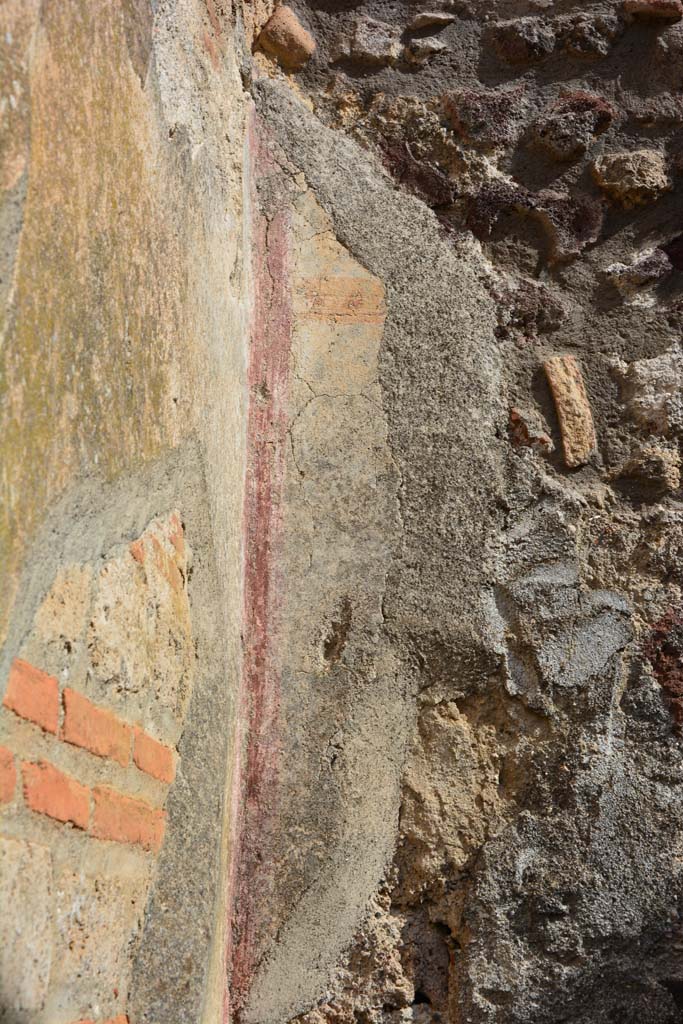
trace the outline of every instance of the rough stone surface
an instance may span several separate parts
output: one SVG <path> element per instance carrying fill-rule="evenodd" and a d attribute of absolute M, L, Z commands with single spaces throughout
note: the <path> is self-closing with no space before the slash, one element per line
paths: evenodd
<path fill-rule="evenodd" d="M 680 470 L 680 455 L 677 448 L 667 448 L 662 446 L 646 445 L 639 449 L 625 464 L 617 474 L 620 479 L 634 482 L 639 486 L 641 493 L 646 493 L 651 499 L 660 497 L 666 492 L 678 490 L 681 481 Z"/>
<path fill-rule="evenodd" d="M 539 143 L 558 159 L 569 160 L 584 153 L 596 137 L 602 134 L 609 128 L 614 116 L 614 109 L 603 98 L 585 93 L 576 92 L 564 96 L 554 104 L 548 113 L 533 127 Z"/>
<path fill-rule="evenodd" d="M 449 94 L 444 98 L 444 107 L 453 126 L 465 141 L 486 146 L 500 146 L 509 145 L 515 141 L 520 117 L 522 113 L 525 93 L 524 86 L 515 89 L 478 91 L 463 90 Z"/>

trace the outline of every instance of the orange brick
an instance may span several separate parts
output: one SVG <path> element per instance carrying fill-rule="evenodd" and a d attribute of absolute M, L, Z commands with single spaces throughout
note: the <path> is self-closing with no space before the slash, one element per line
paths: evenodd
<path fill-rule="evenodd" d="M 595 449 L 597 441 L 592 414 L 581 371 L 576 359 L 571 355 L 550 357 L 544 364 L 546 374 L 554 399 L 561 432 L 565 462 L 568 467 L 575 468 L 586 463 Z"/>
<path fill-rule="evenodd" d="M 22 659 L 14 659 L 10 669 L 8 684 L 3 703 L 8 708 L 18 715 L 38 725 L 45 731 L 56 734 L 58 726 L 59 708 L 59 687 L 56 679 Z"/>
<path fill-rule="evenodd" d="M 316 48 L 315 40 L 300 22 L 293 10 L 282 4 L 276 10 L 261 32 L 258 42 L 262 49 L 274 56 L 285 68 L 299 69 L 309 60 Z"/>
<path fill-rule="evenodd" d="M 82 829 L 88 829 L 90 799 L 88 788 L 60 771 L 51 764 L 43 760 L 37 763 L 23 762 L 22 767 L 24 796 L 27 806 L 35 812 L 44 814 L 61 822 L 70 822 Z"/>
<path fill-rule="evenodd" d="M 91 833 L 95 838 L 110 840 L 123 843 L 138 844 L 147 850 L 156 852 L 160 849 L 165 829 L 165 815 L 163 811 L 152 807 L 140 800 L 126 796 L 108 787 L 99 786 L 92 789 L 95 803 Z"/>
<path fill-rule="evenodd" d="M 16 783 L 16 769 L 12 752 L 4 747 L 0 747 L 0 803 L 6 803 L 11 801 L 13 797 Z"/>
<path fill-rule="evenodd" d="M 64 691 L 64 720 L 61 736 L 66 742 L 86 749 L 99 756 L 112 758 L 124 767 L 130 763 L 131 728 L 110 711 L 98 707 L 82 695 L 66 687 Z"/>
<path fill-rule="evenodd" d="M 141 729 L 135 729 L 133 757 L 134 762 L 139 769 L 160 781 L 168 783 L 172 782 L 175 774 L 175 768 L 173 750 L 169 747 L 154 739 Z"/>

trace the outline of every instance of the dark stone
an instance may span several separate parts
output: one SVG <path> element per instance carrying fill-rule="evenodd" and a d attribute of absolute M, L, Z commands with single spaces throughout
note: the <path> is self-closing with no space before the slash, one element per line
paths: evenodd
<path fill-rule="evenodd" d="M 421 199 L 430 207 L 437 208 L 452 205 L 457 193 L 456 186 L 436 165 L 426 160 L 419 160 L 414 157 L 407 142 L 384 138 L 381 142 L 383 162 L 396 181 Z"/>
<path fill-rule="evenodd" d="M 505 146 L 512 144 L 517 137 L 519 112 L 525 92 L 524 85 L 512 89 L 490 90 L 479 90 L 463 89 L 446 94 L 443 101 L 446 113 L 452 126 L 465 141 L 486 147 Z"/>
<path fill-rule="evenodd" d="M 671 609 L 655 624 L 644 646 L 644 653 L 651 665 L 656 679 L 668 697 L 677 732 L 683 732 L 683 615 L 680 610 Z"/>
<path fill-rule="evenodd" d="M 582 14 L 571 20 L 561 32 L 561 38 L 565 51 L 572 56 L 581 58 L 592 59 L 601 58 L 607 56 L 611 49 L 613 43 L 623 30 L 623 22 L 614 15 L 602 15 L 594 16 Z"/>
<path fill-rule="evenodd" d="M 676 270 L 683 270 L 683 234 L 677 236 L 661 247 L 661 248 L 668 258 L 672 266 Z"/>
<path fill-rule="evenodd" d="M 603 210 L 601 204 L 585 196 L 574 197 L 568 194 L 546 190 L 534 193 L 507 182 L 494 182 L 485 186 L 473 200 L 467 215 L 467 226 L 480 238 L 489 237 L 500 215 L 514 211 L 532 217 L 542 226 L 548 238 L 550 249 L 549 256 L 552 261 L 561 261 L 579 255 L 585 246 L 597 240 L 603 223 Z"/>
<path fill-rule="evenodd" d="M 559 160 L 569 160 L 585 153 L 593 140 L 609 128 L 616 113 L 613 107 L 601 97 L 585 92 L 578 91 L 566 94 L 556 101 L 549 111 L 534 127 L 535 136 L 540 144 Z"/>
<path fill-rule="evenodd" d="M 558 329 L 566 318 L 565 308 L 547 287 L 533 280 L 521 279 L 495 289 L 494 296 L 497 302 L 498 322 L 496 333 L 499 338 L 517 337 L 522 336 L 526 338 L 552 332 Z"/>
<path fill-rule="evenodd" d="M 524 18 L 512 21 L 495 23 L 484 35 L 484 44 L 492 46 L 501 58 L 511 64 L 539 62 L 548 57 L 554 50 L 556 39 L 554 28 L 542 19 L 534 18 Z"/>

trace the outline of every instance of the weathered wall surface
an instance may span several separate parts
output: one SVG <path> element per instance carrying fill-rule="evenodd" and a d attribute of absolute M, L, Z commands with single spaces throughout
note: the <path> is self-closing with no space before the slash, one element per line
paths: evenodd
<path fill-rule="evenodd" d="M 681 162 L 683 6 L 678 0 L 462 0 L 431 6 L 396 0 L 294 2 L 294 8 L 206 0 L 6 2 L 1 11 L 0 260 L 3 633 L 0 759 L 2 927 L 0 1021 L 69 1024 L 79 1021 L 379 1024 L 677 1024 L 683 1012 L 680 784 L 683 663 L 681 592 Z"/>
<path fill-rule="evenodd" d="M 1 508 L 2 622 L 2 937 L 0 941 L 0 1019 L 10 1022 L 143 1021 L 219 1019 L 224 995 L 231 774 L 238 742 L 236 704 L 241 669 L 242 537 L 247 345 L 250 297 L 244 158 L 246 106 L 238 70 L 233 20 L 223 5 L 206 2 L 19 2 L 2 4 L 1 266 L 2 296 Z"/>

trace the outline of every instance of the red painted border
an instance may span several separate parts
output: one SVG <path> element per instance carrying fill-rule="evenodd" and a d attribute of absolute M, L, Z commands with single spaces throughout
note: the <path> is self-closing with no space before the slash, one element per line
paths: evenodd
<path fill-rule="evenodd" d="M 259 212 L 254 195 L 252 225 L 254 301 L 247 379 L 248 385 L 247 442 L 244 517 L 243 671 L 239 719 L 247 728 L 245 755 L 235 766 L 238 772 L 232 810 L 236 824 L 225 969 L 230 973 L 230 989 L 224 1001 L 224 1023 L 241 1010 L 257 965 L 259 924 L 262 920 L 262 900 L 270 867 L 263 855 L 275 817 L 279 746 L 278 725 L 280 702 L 279 669 L 274 655 L 281 589 L 277 567 L 282 535 L 282 505 L 287 433 L 287 400 L 292 321 L 290 211 L 285 204 L 268 219 Z M 276 178 L 279 172 L 269 153 L 260 121 L 253 117 L 248 139 L 252 188 L 260 177 Z"/>

